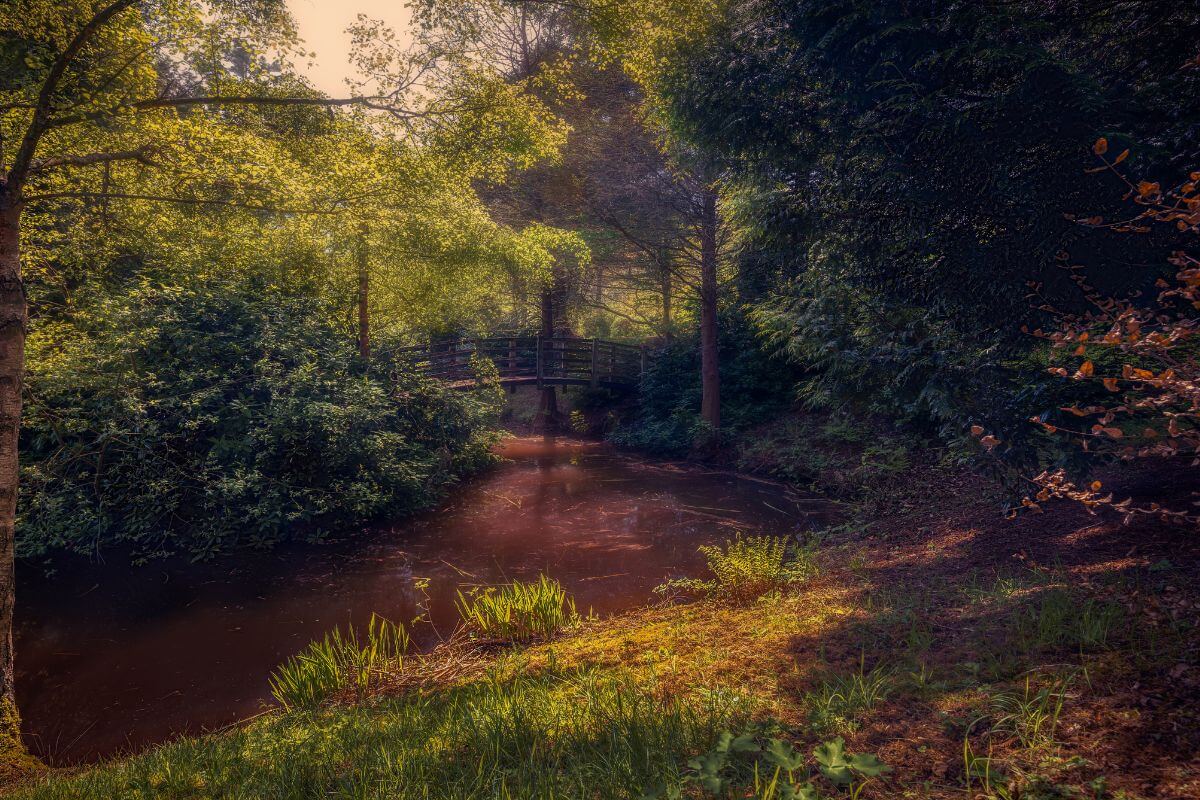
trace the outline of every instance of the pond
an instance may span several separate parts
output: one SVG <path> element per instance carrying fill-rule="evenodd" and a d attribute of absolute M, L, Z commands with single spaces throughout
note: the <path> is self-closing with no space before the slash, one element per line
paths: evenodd
<path fill-rule="evenodd" d="M 290 545 L 264 553 L 241 554 L 213 564 L 168 563 L 136 568 L 118 564 L 74 564 L 50 576 L 27 564 L 18 573 L 17 689 L 31 750 L 55 764 L 79 763 L 135 750 L 185 732 L 213 730 L 254 715 L 270 706 L 267 677 L 275 665 L 336 625 L 365 624 L 373 611 L 405 624 L 427 610 L 428 621 L 413 628 L 414 641 L 427 647 L 453 632 L 457 619 L 453 600 L 459 588 L 550 574 L 570 589 L 581 613 L 612 614 L 653 600 L 653 587 L 672 577 L 699 574 L 704 563 L 696 547 L 730 537 L 738 530 L 784 534 L 825 524 L 832 510 L 828 502 L 801 496 L 772 483 L 691 466 L 656 462 L 618 453 L 601 444 L 571 439 L 511 439 L 501 448 L 506 462 L 463 486 L 436 510 L 322 545 Z"/>

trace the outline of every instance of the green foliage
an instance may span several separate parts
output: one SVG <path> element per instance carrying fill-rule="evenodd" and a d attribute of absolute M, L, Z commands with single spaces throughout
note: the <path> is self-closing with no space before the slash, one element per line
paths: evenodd
<path fill-rule="evenodd" d="M 822 733 L 857 730 L 859 718 L 887 698 L 893 686 L 893 677 L 890 671 L 878 666 L 867 673 L 861 664 L 859 670 L 848 674 L 832 674 L 822 679 L 815 688 L 805 693 L 804 701 L 808 710 L 809 720 L 815 730 Z"/>
<path fill-rule="evenodd" d="M 708 568 L 715 578 L 717 596 L 737 600 L 747 600 L 811 578 L 818 572 L 815 548 L 797 548 L 782 537 L 760 536 L 744 537 L 740 534 L 723 548 L 716 546 L 701 546 L 700 551 L 706 558 Z"/>
<path fill-rule="evenodd" d="M 663 700 L 624 677 L 571 670 L 509 680 L 485 679 L 432 694 L 384 697 L 368 705 L 335 706 L 316 712 L 278 714 L 220 735 L 178 739 L 146 753 L 77 775 L 54 774 L 14 796 L 23 800 L 134 797 L 200 800 L 235 797 L 265 797 L 288 800 L 319 796 L 358 798 L 555 798 L 572 797 L 639 798 L 656 785 L 678 788 L 683 783 L 679 766 L 689 754 L 709 747 L 721 730 L 740 723 L 741 712 L 728 693 L 710 692 L 696 700 Z"/>
<path fill-rule="evenodd" d="M 891 770 L 873 754 L 851 754 L 846 752 L 843 739 L 839 738 L 819 744 L 812 752 L 812 765 L 788 740 L 781 738 L 779 726 L 769 723 L 761 723 L 737 735 L 728 731 L 723 732 L 709 751 L 689 760 L 686 780 L 703 790 L 706 796 L 718 798 L 752 797 L 756 800 L 819 800 L 821 795 L 814 781 L 820 776 L 837 788 L 849 788 L 853 797 L 857 796 L 866 781 Z"/>
<path fill-rule="evenodd" d="M 456 604 L 467 629 L 482 637 L 512 642 L 526 642 L 536 637 L 548 638 L 576 621 L 578 617 L 573 600 L 559 583 L 542 574 L 536 582 L 515 582 L 498 587 L 488 587 L 457 593 Z"/>
<path fill-rule="evenodd" d="M 1120 198 L 1081 173 L 1091 165 L 1087 148 L 1103 133 L 1117 150 L 1134 141 L 1137 174 L 1159 175 L 1171 160 L 1190 165 L 1197 159 L 1198 72 L 1177 67 L 1192 57 L 1200 16 L 1194 6 L 1164 5 L 1129 19 L 1110 16 L 1103 2 L 1082 1 L 1077 13 L 1064 13 L 1060 3 L 955 4 L 933 0 L 883 5 L 865 0 L 734 0 L 715 14 L 707 31 L 661 56 L 654 84 L 674 133 L 727 170 L 725 184 L 739 227 L 739 282 L 752 319 L 777 351 L 807 372 L 800 384 L 801 398 L 817 407 L 850 405 L 926 426 L 949 441 L 961 437 L 972 421 L 983 424 L 1007 442 L 1006 458 L 1060 461 L 1068 449 L 1029 429 L 1028 418 L 1058 409 L 1075 389 L 1053 386 L 1044 372 L 1045 348 L 1020 330 L 1045 324 L 1047 304 L 1081 310 L 1087 303 L 1054 259 L 1063 252 L 1089 268 L 1089 281 L 1121 297 L 1147 288 L 1158 275 L 1127 265 L 1152 263 L 1175 247 L 1159 232 L 1124 239 L 1102 225 L 1085 232 L 1071 214 L 1121 219 Z"/>
<path fill-rule="evenodd" d="M 659 594 L 668 595 L 678 592 L 705 594 L 737 603 L 743 603 L 809 580 L 819 572 L 814 545 L 799 547 L 784 537 L 762 536 L 745 536 L 739 532 L 734 539 L 726 542 L 724 546 L 704 545 L 698 549 L 705 557 L 711 579 L 675 579 L 655 588 Z"/>
<path fill-rule="evenodd" d="M 26 420 L 23 432 L 23 484 L 17 548 L 27 557 L 62 549 L 88 553 L 116 545 L 127 546 L 139 560 L 178 552 L 202 559 L 236 546 L 264 546 L 296 534 L 310 539 L 388 513 L 402 513 L 428 506 L 461 476 L 490 463 L 492 400 L 482 395 L 452 392 L 381 360 L 361 365 L 349 337 L 327 322 L 332 311 L 319 300 L 249 283 L 210 281 L 205 286 L 177 287 L 136 284 L 122 293 L 95 292 L 64 321 L 42 323 L 31 335 Z"/>
<path fill-rule="evenodd" d="M 337 627 L 319 641 L 312 642 L 302 651 L 279 666 L 269 679 L 272 696 L 286 709 L 313 709 L 344 687 L 352 686 L 361 700 L 383 670 L 398 670 L 409 645 L 409 636 L 404 627 L 372 614 L 362 641 L 354 627 L 349 625 L 345 634 Z"/>
<path fill-rule="evenodd" d="M 700 417 L 701 395 L 698 338 L 694 336 L 678 340 L 658 352 L 643 376 L 636 415 L 613 431 L 610 438 L 618 444 L 662 456 L 677 457 L 686 455 L 695 443 L 707 440 L 710 434 Z M 799 373 L 787 364 L 770 358 L 743 317 L 738 313 L 726 312 L 720 318 L 719 358 L 723 429 L 728 432 L 745 430 L 788 409 L 792 404 L 795 381 Z"/>

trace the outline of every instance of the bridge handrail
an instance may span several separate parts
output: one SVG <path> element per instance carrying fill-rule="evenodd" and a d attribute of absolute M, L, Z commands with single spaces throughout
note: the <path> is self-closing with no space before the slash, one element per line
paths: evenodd
<path fill-rule="evenodd" d="M 625 385 L 637 383 L 647 364 L 648 352 L 645 347 L 596 338 L 523 335 L 519 336 L 496 336 L 454 340 L 440 344 L 416 345 L 390 348 L 379 354 L 393 356 L 409 362 L 427 376 L 452 382 L 473 381 L 475 377 L 470 364 L 470 357 L 477 353 L 492 360 L 496 367 L 502 383 L 535 382 L 539 385 L 563 383 Z"/>

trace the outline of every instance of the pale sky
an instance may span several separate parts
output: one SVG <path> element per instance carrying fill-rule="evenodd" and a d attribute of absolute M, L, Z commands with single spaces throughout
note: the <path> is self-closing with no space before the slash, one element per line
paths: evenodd
<path fill-rule="evenodd" d="M 358 14 L 362 13 L 373 19 L 382 19 L 399 34 L 406 29 L 410 15 L 403 0 L 287 0 L 307 50 L 316 52 L 313 67 L 306 67 L 306 61 L 297 63 L 297 67 L 320 89 L 335 97 L 347 96 L 344 79 L 351 76 L 352 69 L 349 63 L 350 36 L 345 29 L 355 22 Z"/>

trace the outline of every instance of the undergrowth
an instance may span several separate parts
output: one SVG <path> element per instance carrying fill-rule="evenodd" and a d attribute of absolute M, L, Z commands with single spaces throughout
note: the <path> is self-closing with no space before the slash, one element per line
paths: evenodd
<path fill-rule="evenodd" d="M 689 761 L 684 780 L 708 798 L 752 798 L 756 800 L 816 800 L 846 789 L 850 797 L 857 798 L 869 780 L 891 770 L 873 754 L 855 754 L 847 752 L 843 738 L 823 742 L 812 750 L 811 759 L 795 748 L 778 725 L 769 721 L 754 725 L 742 733 L 722 732 L 713 748 Z M 646 798 L 670 796 L 661 788 Z"/>
<path fill-rule="evenodd" d="M 847 733 L 857 730 L 860 718 L 886 699 L 892 690 L 893 677 L 891 672 L 880 666 L 866 672 L 861 662 L 859 668 L 855 673 L 843 674 L 829 674 L 822 678 L 813 689 L 804 694 L 804 703 L 807 709 L 809 721 L 815 731 L 822 734 Z"/>

